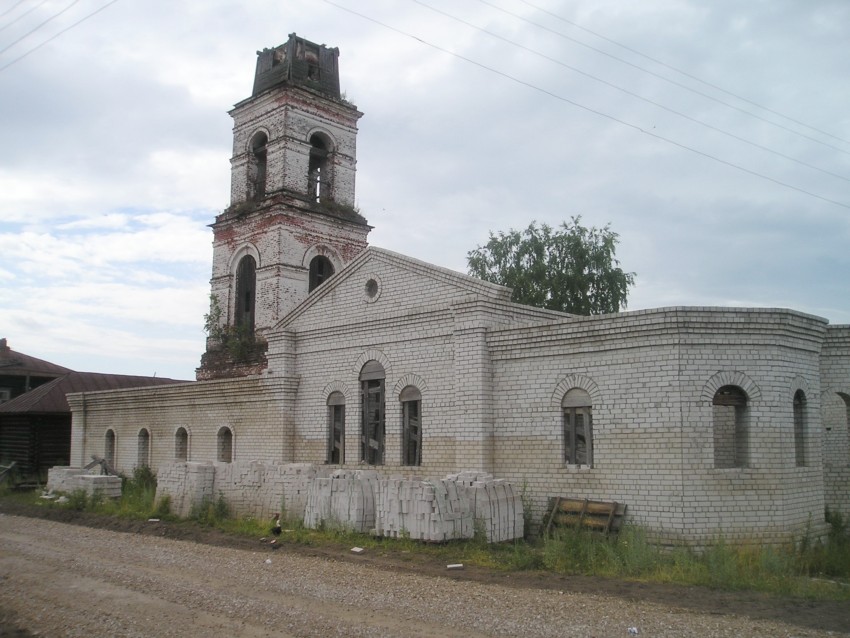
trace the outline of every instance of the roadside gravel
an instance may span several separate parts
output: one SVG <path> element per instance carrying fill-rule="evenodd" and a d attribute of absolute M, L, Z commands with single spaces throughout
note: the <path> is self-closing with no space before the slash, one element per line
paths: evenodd
<path fill-rule="evenodd" d="M 695 612 L 669 605 L 574 592 L 517 588 L 386 570 L 361 562 L 290 554 L 285 548 L 273 553 L 265 547 L 250 551 L 110 531 L 0 514 L 0 636 L 14 628 L 45 636 L 393 636 L 453 637 L 504 636 L 542 637 L 587 636 L 629 636 L 629 628 L 637 628 L 640 636 L 709 637 L 719 636 L 812 637 L 843 635 L 746 617 Z"/>

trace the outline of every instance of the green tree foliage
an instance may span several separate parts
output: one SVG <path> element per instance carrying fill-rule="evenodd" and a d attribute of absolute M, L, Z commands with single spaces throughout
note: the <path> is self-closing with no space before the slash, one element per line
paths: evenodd
<path fill-rule="evenodd" d="M 488 243 L 469 252 L 467 258 L 469 274 L 490 282 L 513 288 L 513 302 L 581 315 L 612 313 L 626 308 L 629 287 L 633 285 L 635 274 L 624 272 L 615 256 L 618 234 L 613 232 L 608 224 L 602 229 L 581 226 L 581 217 L 573 217 L 570 222 L 564 222 L 556 229 L 544 224 L 533 222 L 523 231 L 512 230 L 496 234 L 490 233 Z"/>

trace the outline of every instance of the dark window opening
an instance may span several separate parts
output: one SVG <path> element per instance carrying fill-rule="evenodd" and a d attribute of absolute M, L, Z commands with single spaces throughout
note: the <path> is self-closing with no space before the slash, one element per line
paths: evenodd
<path fill-rule="evenodd" d="M 331 198 L 331 190 L 329 168 L 329 157 L 330 151 L 328 141 L 321 135 L 317 133 L 311 136 L 310 141 L 311 146 L 309 158 L 308 177 L 308 195 L 317 202 L 324 198 Z"/>
<path fill-rule="evenodd" d="M 175 460 L 187 462 L 188 454 L 188 434 L 186 429 L 182 427 L 179 427 L 175 434 Z"/>
<path fill-rule="evenodd" d="M 378 361 L 369 361 L 364 366 L 360 373 L 362 412 L 361 435 L 361 461 L 371 465 L 382 465 L 384 457 L 385 433 L 385 403 L 384 399 L 385 391 L 385 376 L 384 369 Z"/>
<path fill-rule="evenodd" d="M 713 400 L 713 419 L 714 463 L 716 468 L 742 468 L 747 466 L 749 438 L 748 427 L 748 402 L 747 397 L 743 390 L 736 386 L 722 386 L 715 394 Z"/>
<path fill-rule="evenodd" d="M 256 267 L 256 261 L 252 256 L 248 255 L 241 259 L 237 268 L 236 279 L 236 297 L 235 320 L 236 326 L 243 327 L 248 331 L 252 333 L 254 329 L 255 321 Z"/>
<path fill-rule="evenodd" d="M 108 429 L 105 435 L 104 448 L 104 458 L 110 465 L 114 467 L 115 461 L 115 444 L 116 440 L 115 433 L 112 429 Z"/>
<path fill-rule="evenodd" d="M 802 389 L 795 392 L 793 400 L 794 432 L 795 450 L 795 462 L 797 467 L 805 466 L 805 447 L 806 425 L 806 398 Z"/>
<path fill-rule="evenodd" d="M 566 393 L 562 400 L 564 451 L 564 463 L 571 465 L 592 465 L 593 461 L 592 428 L 592 408 L 591 397 L 585 390 L 578 388 L 573 388 Z"/>
<path fill-rule="evenodd" d="M 138 434 L 138 443 L 137 466 L 145 466 L 149 465 L 150 459 L 150 435 L 147 429 L 142 429 Z"/>
<path fill-rule="evenodd" d="M 332 392 L 327 401 L 328 411 L 328 440 L 327 463 L 332 464 L 344 464 L 345 417 L 345 396 L 340 392 Z"/>
<path fill-rule="evenodd" d="M 217 435 L 217 461 L 225 463 L 232 463 L 233 447 L 232 431 L 226 426 L 220 428 Z"/>
<path fill-rule="evenodd" d="M 267 167 L 267 137 L 265 133 L 259 132 L 254 137 L 251 142 L 251 150 L 249 162 L 249 199 L 258 200 L 264 197 L 266 193 Z"/>
<path fill-rule="evenodd" d="M 335 273 L 332 263 L 327 257 L 321 256 L 316 256 L 311 260 L 309 268 L 309 292 L 311 292 L 320 285 L 328 278 Z"/>
<path fill-rule="evenodd" d="M 418 389 L 412 386 L 408 386 L 402 392 L 400 398 L 402 405 L 402 465 L 417 466 L 421 465 L 422 441 L 421 416 L 421 395 Z"/>

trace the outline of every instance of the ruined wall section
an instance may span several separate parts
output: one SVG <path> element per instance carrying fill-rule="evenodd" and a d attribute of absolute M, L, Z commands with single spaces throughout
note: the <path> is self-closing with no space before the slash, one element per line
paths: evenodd
<path fill-rule="evenodd" d="M 832 511 L 841 513 L 844 517 L 850 517 L 850 326 L 846 325 L 828 326 L 820 361 L 822 384 L 823 449 L 825 492 L 825 504 Z"/>

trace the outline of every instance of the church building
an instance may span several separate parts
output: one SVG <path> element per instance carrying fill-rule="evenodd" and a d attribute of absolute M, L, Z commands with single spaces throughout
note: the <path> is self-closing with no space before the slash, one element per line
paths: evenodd
<path fill-rule="evenodd" d="M 525 488 L 538 523 L 551 497 L 591 498 L 627 504 L 629 519 L 665 541 L 700 543 L 714 538 L 784 540 L 823 527 L 825 508 L 850 515 L 850 326 L 833 326 L 821 318 L 787 309 L 676 307 L 594 316 L 576 316 L 512 303 L 509 289 L 367 244 L 370 227 L 354 206 L 357 123 L 362 114 L 340 94 L 338 51 L 291 34 L 286 44 L 259 52 L 252 95 L 235 106 L 230 205 L 212 223 L 214 248 L 207 346 L 194 383 L 68 395 L 73 414 L 71 466 L 82 467 L 96 454 L 128 474 L 139 464 L 157 468 L 174 463 L 307 463 L 331 469 L 375 468 L 384 476 L 437 477 L 464 470 L 483 471 Z"/>

